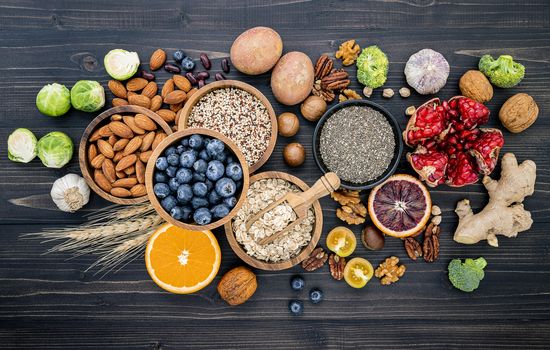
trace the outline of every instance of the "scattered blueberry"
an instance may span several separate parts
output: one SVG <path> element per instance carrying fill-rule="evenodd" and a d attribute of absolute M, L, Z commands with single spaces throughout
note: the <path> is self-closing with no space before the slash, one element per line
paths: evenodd
<path fill-rule="evenodd" d="M 173 208 L 177 205 L 177 201 L 176 198 L 171 195 L 163 199 L 162 198 L 161 205 L 162 207 L 165 211 L 170 212 L 172 208 Z"/>
<path fill-rule="evenodd" d="M 288 307 L 291 314 L 297 316 L 303 314 L 304 306 L 302 301 L 298 300 L 291 300 Z"/>
<path fill-rule="evenodd" d="M 201 225 L 205 225 L 211 222 L 212 218 L 210 211 L 206 208 L 199 208 L 194 212 L 193 217 L 194 221 L 198 224 Z"/>
<path fill-rule="evenodd" d="M 157 159 L 155 165 L 157 169 L 163 171 L 167 169 L 169 165 L 167 161 L 166 157 L 160 157 L 158 158 Z"/>
<path fill-rule="evenodd" d="M 309 297 L 310 301 L 314 304 L 320 303 L 323 299 L 323 293 L 320 289 L 314 288 L 309 293 Z"/>
<path fill-rule="evenodd" d="M 158 183 L 154 185 L 153 190 L 156 196 L 161 199 L 165 198 L 170 195 L 170 190 L 169 186 L 165 183 Z"/>
<path fill-rule="evenodd" d="M 196 156 L 194 151 L 189 150 L 184 152 L 180 155 L 180 165 L 183 167 L 187 168 L 191 168 L 196 160 Z"/>
<path fill-rule="evenodd" d="M 207 162 L 211 160 L 211 158 L 208 154 L 207 151 L 203 149 L 199 153 L 199 158 L 205 160 Z"/>
<path fill-rule="evenodd" d="M 166 174 L 170 177 L 175 177 L 176 173 L 178 169 L 176 166 L 169 166 L 166 170 Z"/>
<path fill-rule="evenodd" d="M 166 183 L 168 180 L 168 178 L 165 173 L 158 171 L 156 171 L 154 175 L 155 184 L 156 183 Z"/>
<path fill-rule="evenodd" d="M 182 50 L 178 50 L 174 52 L 173 56 L 174 60 L 178 63 L 180 63 L 187 57 L 183 51 Z"/>
<path fill-rule="evenodd" d="M 225 198 L 230 197 L 234 195 L 236 191 L 236 185 L 234 181 L 228 178 L 224 177 L 217 181 L 215 187 L 216 192 L 221 196 Z"/>
<path fill-rule="evenodd" d="M 225 147 L 224 143 L 220 140 L 216 139 L 213 139 L 206 145 L 206 149 L 209 155 L 212 156 L 218 155 L 224 151 Z"/>
<path fill-rule="evenodd" d="M 210 210 L 215 218 L 222 218 L 228 215 L 230 211 L 230 209 L 224 205 L 223 204 L 219 204 L 215 206 Z"/>
<path fill-rule="evenodd" d="M 232 180 L 237 181 L 241 180 L 243 175 L 241 166 L 237 163 L 232 163 L 228 165 L 227 164 L 225 174 L 232 179 Z"/>
<path fill-rule="evenodd" d="M 207 199 L 206 198 L 198 197 L 193 197 L 191 201 L 191 206 L 192 204 L 193 209 L 197 209 L 203 207 L 208 207 L 209 203 Z"/>
<path fill-rule="evenodd" d="M 230 208 L 231 209 L 236 205 L 237 201 L 236 197 L 228 197 L 223 200 L 223 204 Z M 218 192 L 214 191 L 212 192 L 218 194 L 216 193 Z"/>
<path fill-rule="evenodd" d="M 180 168 L 176 173 L 176 180 L 177 178 L 180 183 L 189 183 L 192 181 L 193 177 L 193 173 L 190 169 L 186 168 Z"/>
<path fill-rule="evenodd" d="M 193 173 L 193 181 L 196 182 L 205 182 L 206 180 L 206 176 L 203 174 L 197 173 Z"/>
<path fill-rule="evenodd" d="M 305 285 L 305 280 L 300 276 L 294 276 L 291 280 L 291 288 L 296 291 L 300 291 L 304 289 Z"/>
<path fill-rule="evenodd" d="M 212 181 L 216 181 L 220 179 L 223 175 L 225 170 L 224 166 L 222 162 L 218 160 L 209 161 L 206 172 L 206 177 Z"/>
<path fill-rule="evenodd" d="M 197 182 L 193 184 L 193 192 L 195 196 L 200 197 L 206 197 L 208 190 L 207 185 L 203 182 Z"/>
<path fill-rule="evenodd" d="M 168 156 L 176 153 L 176 147 L 172 146 L 168 147 L 165 151 L 165 156 Z"/>
<path fill-rule="evenodd" d="M 185 57 L 181 63 L 182 68 L 187 71 L 190 71 L 194 69 L 195 65 L 195 64 L 191 58 L 190 57 Z"/>
<path fill-rule="evenodd" d="M 208 196 L 209 203 L 212 205 L 216 205 L 217 204 L 221 201 L 222 197 L 214 190 L 215 191 L 211 191 Z M 224 202 L 225 204 L 225 199 Z"/>
<path fill-rule="evenodd" d="M 179 156 L 175 151 L 174 153 L 169 155 L 166 157 L 168 164 L 172 165 L 173 166 L 177 166 L 179 163 Z"/>
<path fill-rule="evenodd" d="M 175 219 L 177 220 L 181 220 L 183 215 L 183 212 L 181 207 L 175 206 L 170 211 L 170 216 Z"/>
<path fill-rule="evenodd" d="M 193 192 L 191 186 L 187 184 L 183 184 L 178 187 L 177 192 L 177 200 L 181 203 L 187 203 L 191 201 L 193 197 Z"/>
<path fill-rule="evenodd" d="M 176 192 L 178 188 L 181 184 L 177 178 L 177 176 L 175 178 L 171 178 L 168 182 L 168 185 L 170 189 L 172 192 Z"/>
<path fill-rule="evenodd" d="M 204 143 L 203 137 L 197 134 L 195 134 L 189 137 L 189 146 L 194 149 L 196 150 L 200 150 L 203 146 L 203 141 Z"/>
<path fill-rule="evenodd" d="M 202 174 L 206 173 L 207 168 L 208 164 L 205 160 L 201 159 L 198 159 L 193 165 L 193 169 L 197 172 Z M 200 155 L 199 156 L 200 158 Z"/>

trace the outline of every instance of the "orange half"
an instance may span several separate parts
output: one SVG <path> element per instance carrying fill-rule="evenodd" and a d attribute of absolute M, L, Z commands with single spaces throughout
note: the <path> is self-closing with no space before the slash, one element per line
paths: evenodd
<path fill-rule="evenodd" d="M 173 293 L 184 294 L 193 293 L 205 287 L 214 279 L 219 269 L 221 261 L 221 251 L 215 236 L 209 231 L 192 231 L 169 224 L 165 224 L 158 228 L 150 238 L 146 247 L 145 258 L 147 270 L 150 276 L 157 285 L 165 290 Z"/>

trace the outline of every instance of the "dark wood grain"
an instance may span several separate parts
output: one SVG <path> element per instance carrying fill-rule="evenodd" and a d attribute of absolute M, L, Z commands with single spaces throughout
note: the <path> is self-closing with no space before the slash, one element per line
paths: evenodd
<path fill-rule="evenodd" d="M 545 0 L 506 1 L 488 0 L 323 1 L 247 0 L 223 1 L 60 1 L 4 0 L 0 2 L 0 144 L 0 282 L 0 343 L 3 348 L 137 349 L 184 348 L 270 348 L 277 349 L 300 348 L 496 348 L 550 348 L 550 137 L 550 4 Z M 535 222 L 532 229 L 513 239 L 500 239 L 497 250 L 483 243 L 472 246 L 458 245 L 451 240 L 457 220 L 453 210 L 458 199 L 469 198 L 475 210 L 482 207 L 488 198 L 480 184 L 457 189 L 442 186 L 430 191 L 434 200 L 443 210 L 441 258 L 433 264 L 408 261 L 399 240 L 389 238 L 383 251 L 371 252 L 359 246 L 356 254 L 377 263 L 392 254 L 401 257 L 409 269 L 402 280 L 393 286 L 382 286 L 373 280 L 365 290 L 355 290 L 332 280 L 326 268 L 305 275 L 307 287 L 321 287 L 327 298 L 317 307 L 307 302 L 307 293 L 291 292 L 288 281 L 294 273 L 304 273 L 300 267 L 278 272 L 257 271 L 259 287 L 253 298 L 241 307 L 229 307 L 220 300 L 214 288 L 222 273 L 242 263 L 231 250 L 221 228 L 216 230 L 223 256 L 220 274 L 209 287 L 189 296 L 171 295 L 158 288 L 148 277 L 141 259 L 135 260 L 118 273 L 101 279 L 86 269 L 96 258 L 88 254 L 71 260 L 69 254 L 42 254 L 52 244 L 20 239 L 21 233 L 83 222 L 83 215 L 108 204 L 96 195 L 80 213 L 68 214 L 55 210 L 48 193 L 54 180 L 68 172 L 79 172 L 77 156 L 63 169 L 46 169 L 37 159 L 28 164 L 11 163 L 7 158 L 6 139 L 15 127 L 28 127 L 39 137 L 53 130 L 65 131 L 77 145 L 85 128 L 95 115 L 74 111 L 56 120 L 39 114 L 34 104 L 36 93 L 44 84 L 55 81 L 71 87 L 78 79 L 94 79 L 105 85 L 109 79 L 101 62 L 106 52 L 119 47 L 137 51 L 144 63 L 156 48 L 182 49 L 195 58 L 203 51 L 213 58 L 213 73 L 220 71 L 220 58 L 227 57 L 231 42 L 242 30 L 255 25 L 271 26 L 282 34 L 285 52 L 299 49 L 315 59 L 322 53 L 333 54 L 340 42 L 354 37 L 361 46 L 377 44 L 390 56 L 390 71 L 386 86 L 396 90 L 405 84 L 402 68 L 411 54 L 427 46 L 443 53 L 452 67 L 447 86 L 438 95 L 446 99 L 458 93 L 458 78 L 467 70 L 475 67 L 480 55 L 510 53 L 524 64 L 528 73 L 520 85 L 512 89 L 495 89 L 495 97 L 487 104 L 493 114 L 489 126 L 502 127 L 495 116 L 505 99 L 518 92 L 527 92 L 536 99 L 541 112 L 535 125 L 519 135 L 504 131 L 506 143 L 503 152 L 514 152 L 520 160 L 533 159 L 538 165 L 535 194 L 524 202 Z M 289 139 L 280 137 L 269 161 L 260 170 L 288 171 L 311 185 L 320 175 L 311 155 L 313 123 L 300 119 L 301 131 Z M 461 293 L 449 285 L 445 268 L 451 258 L 484 256 L 489 262 L 483 282 L 475 293 Z M 378 89 L 371 99 L 389 109 L 404 127 L 407 120 L 403 112 L 408 105 L 419 105 L 428 98 L 414 93 L 410 98 L 383 99 Z M 233 71 L 227 77 L 241 80 L 259 88 L 272 103 L 276 113 L 300 110 L 276 104 L 269 86 L 269 75 L 244 76 Z M 309 156 L 302 167 L 291 170 L 282 160 L 282 148 L 290 141 L 302 142 Z M 330 228 L 340 224 L 334 213 L 336 206 L 330 198 L 321 199 L 325 223 L 321 243 Z M 301 318 L 291 317 L 286 306 L 291 297 L 305 300 L 306 312 Z M 160 71 L 156 82 L 163 83 L 170 75 Z M 411 173 L 403 159 L 397 171 Z M 360 91 L 360 85 L 354 80 L 351 87 Z"/>

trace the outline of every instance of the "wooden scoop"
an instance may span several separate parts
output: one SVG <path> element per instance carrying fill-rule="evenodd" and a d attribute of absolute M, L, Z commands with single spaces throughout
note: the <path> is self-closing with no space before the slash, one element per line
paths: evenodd
<path fill-rule="evenodd" d="M 329 172 L 316 181 L 314 185 L 309 189 L 307 191 L 299 193 L 289 192 L 276 201 L 275 201 L 248 220 L 245 225 L 247 231 L 249 230 L 253 223 L 262 217 L 265 213 L 270 211 L 283 202 L 287 202 L 297 215 L 297 219 L 289 224 L 282 230 L 260 240 L 259 244 L 264 245 L 272 242 L 285 234 L 295 226 L 304 220 L 307 216 L 307 211 L 310 205 L 315 201 L 331 193 L 339 188 L 340 184 L 340 179 L 335 173 Z"/>

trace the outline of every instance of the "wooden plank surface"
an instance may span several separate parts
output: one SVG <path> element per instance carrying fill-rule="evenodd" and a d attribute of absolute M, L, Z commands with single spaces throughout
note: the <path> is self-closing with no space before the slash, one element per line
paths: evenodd
<path fill-rule="evenodd" d="M 550 348 L 550 163 L 549 151 L 550 115 L 550 4 L 545 0 L 507 1 L 456 1 L 419 0 L 391 1 L 154 1 L 31 1 L 1 0 L 0 9 L 0 189 L 0 348 L 140 349 L 197 348 L 405 348 Z M 286 51 L 301 50 L 315 59 L 322 53 L 333 53 L 341 41 L 355 37 L 361 46 L 377 44 L 390 56 L 390 70 L 387 85 L 395 90 L 404 85 L 403 67 L 410 54 L 427 46 L 443 53 L 451 65 L 450 80 L 438 96 L 448 98 L 458 93 L 458 78 L 467 70 L 475 67 L 480 55 L 510 53 L 526 66 L 527 74 L 521 85 L 512 89 L 495 89 L 495 97 L 488 105 L 493 115 L 489 125 L 501 128 L 496 115 L 505 99 L 518 92 L 530 93 L 542 110 L 534 127 L 516 136 L 505 131 L 505 151 L 514 152 L 520 160 L 533 159 L 538 165 L 535 195 L 524 202 L 536 221 L 531 230 L 514 239 L 501 239 L 498 250 L 481 243 L 471 247 L 454 243 L 451 237 L 457 222 L 453 209 L 458 199 L 469 198 L 477 210 L 488 200 L 481 184 L 457 189 L 442 186 L 431 191 L 434 202 L 443 208 L 441 258 L 433 264 L 408 261 L 399 240 L 388 239 L 382 252 L 367 252 L 361 245 L 355 253 L 377 264 L 388 255 L 398 255 L 409 268 L 401 282 L 386 288 L 373 281 L 365 290 L 355 290 L 332 280 L 326 268 L 305 275 L 307 286 L 323 288 L 326 298 L 318 307 L 307 302 L 303 317 L 291 317 L 286 309 L 289 298 L 307 299 L 307 293 L 292 293 L 288 283 L 292 275 L 304 272 L 298 267 L 282 272 L 258 272 L 259 290 L 249 302 L 239 307 L 229 307 L 218 298 L 215 288 L 219 275 L 205 290 L 190 296 L 171 295 L 159 289 L 148 277 L 141 258 L 133 262 L 120 272 L 101 279 L 84 270 L 95 260 L 91 255 L 68 260 L 68 254 L 41 254 L 52 245 L 20 239 L 21 233 L 83 222 L 83 214 L 107 205 L 95 195 L 84 211 L 72 215 L 53 210 L 49 192 L 53 181 L 68 172 L 79 172 L 76 156 L 64 169 L 46 169 L 38 159 L 28 164 L 11 163 L 7 158 L 6 139 L 16 127 L 28 127 L 39 136 L 56 129 L 68 133 L 76 144 L 93 115 L 73 111 L 58 119 L 42 116 L 33 104 L 37 92 L 44 84 L 55 81 L 71 86 L 78 79 L 95 79 L 105 85 L 109 79 L 101 62 L 106 51 L 120 47 L 137 51 L 144 62 L 158 46 L 170 51 L 180 47 L 193 56 L 206 51 L 214 60 L 214 70 L 219 69 L 219 59 L 227 56 L 231 42 L 242 30 L 255 25 L 273 26 L 283 37 Z M 311 155 L 311 137 L 314 125 L 302 119 L 300 134 L 290 139 L 280 138 L 271 160 L 261 169 L 290 171 L 311 185 L 320 174 Z M 484 256 L 489 262 L 481 288 L 469 294 L 456 291 L 446 279 L 446 265 L 451 258 Z M 308 154 L 306 163 L 297 170 L 284 166 L 281 153 L 284 145 L 293 140 L 303 143 Z M 410 104 L 420 105 L 427 98 L 414 94 L 408 99 L 383 100 L 378 89 L 371 99 L 386 106 L 405 125 L 404 109 Z M 271 100 L 277 113 L 298 110 L 277 104 L 269 88 L 269 74 L 254 77 L 242 76 L 233 70 L 229 76 L 255 85 Z M 241 263 L 228 246 L 221 229 L 216 232 L 223 252 L 220 274 Z M 336 206 L 330 199 L 322 199 L 325 221 L 323 239 L 330 228 L 339 224 L 334 213 Z M 169 75 L 161 71 L 156 81 L 164 82 Z M 404 160 L 397 171 L 411 172 Z M 351 86 L 358 91 L 361 87 L 354 81 Z"/>

